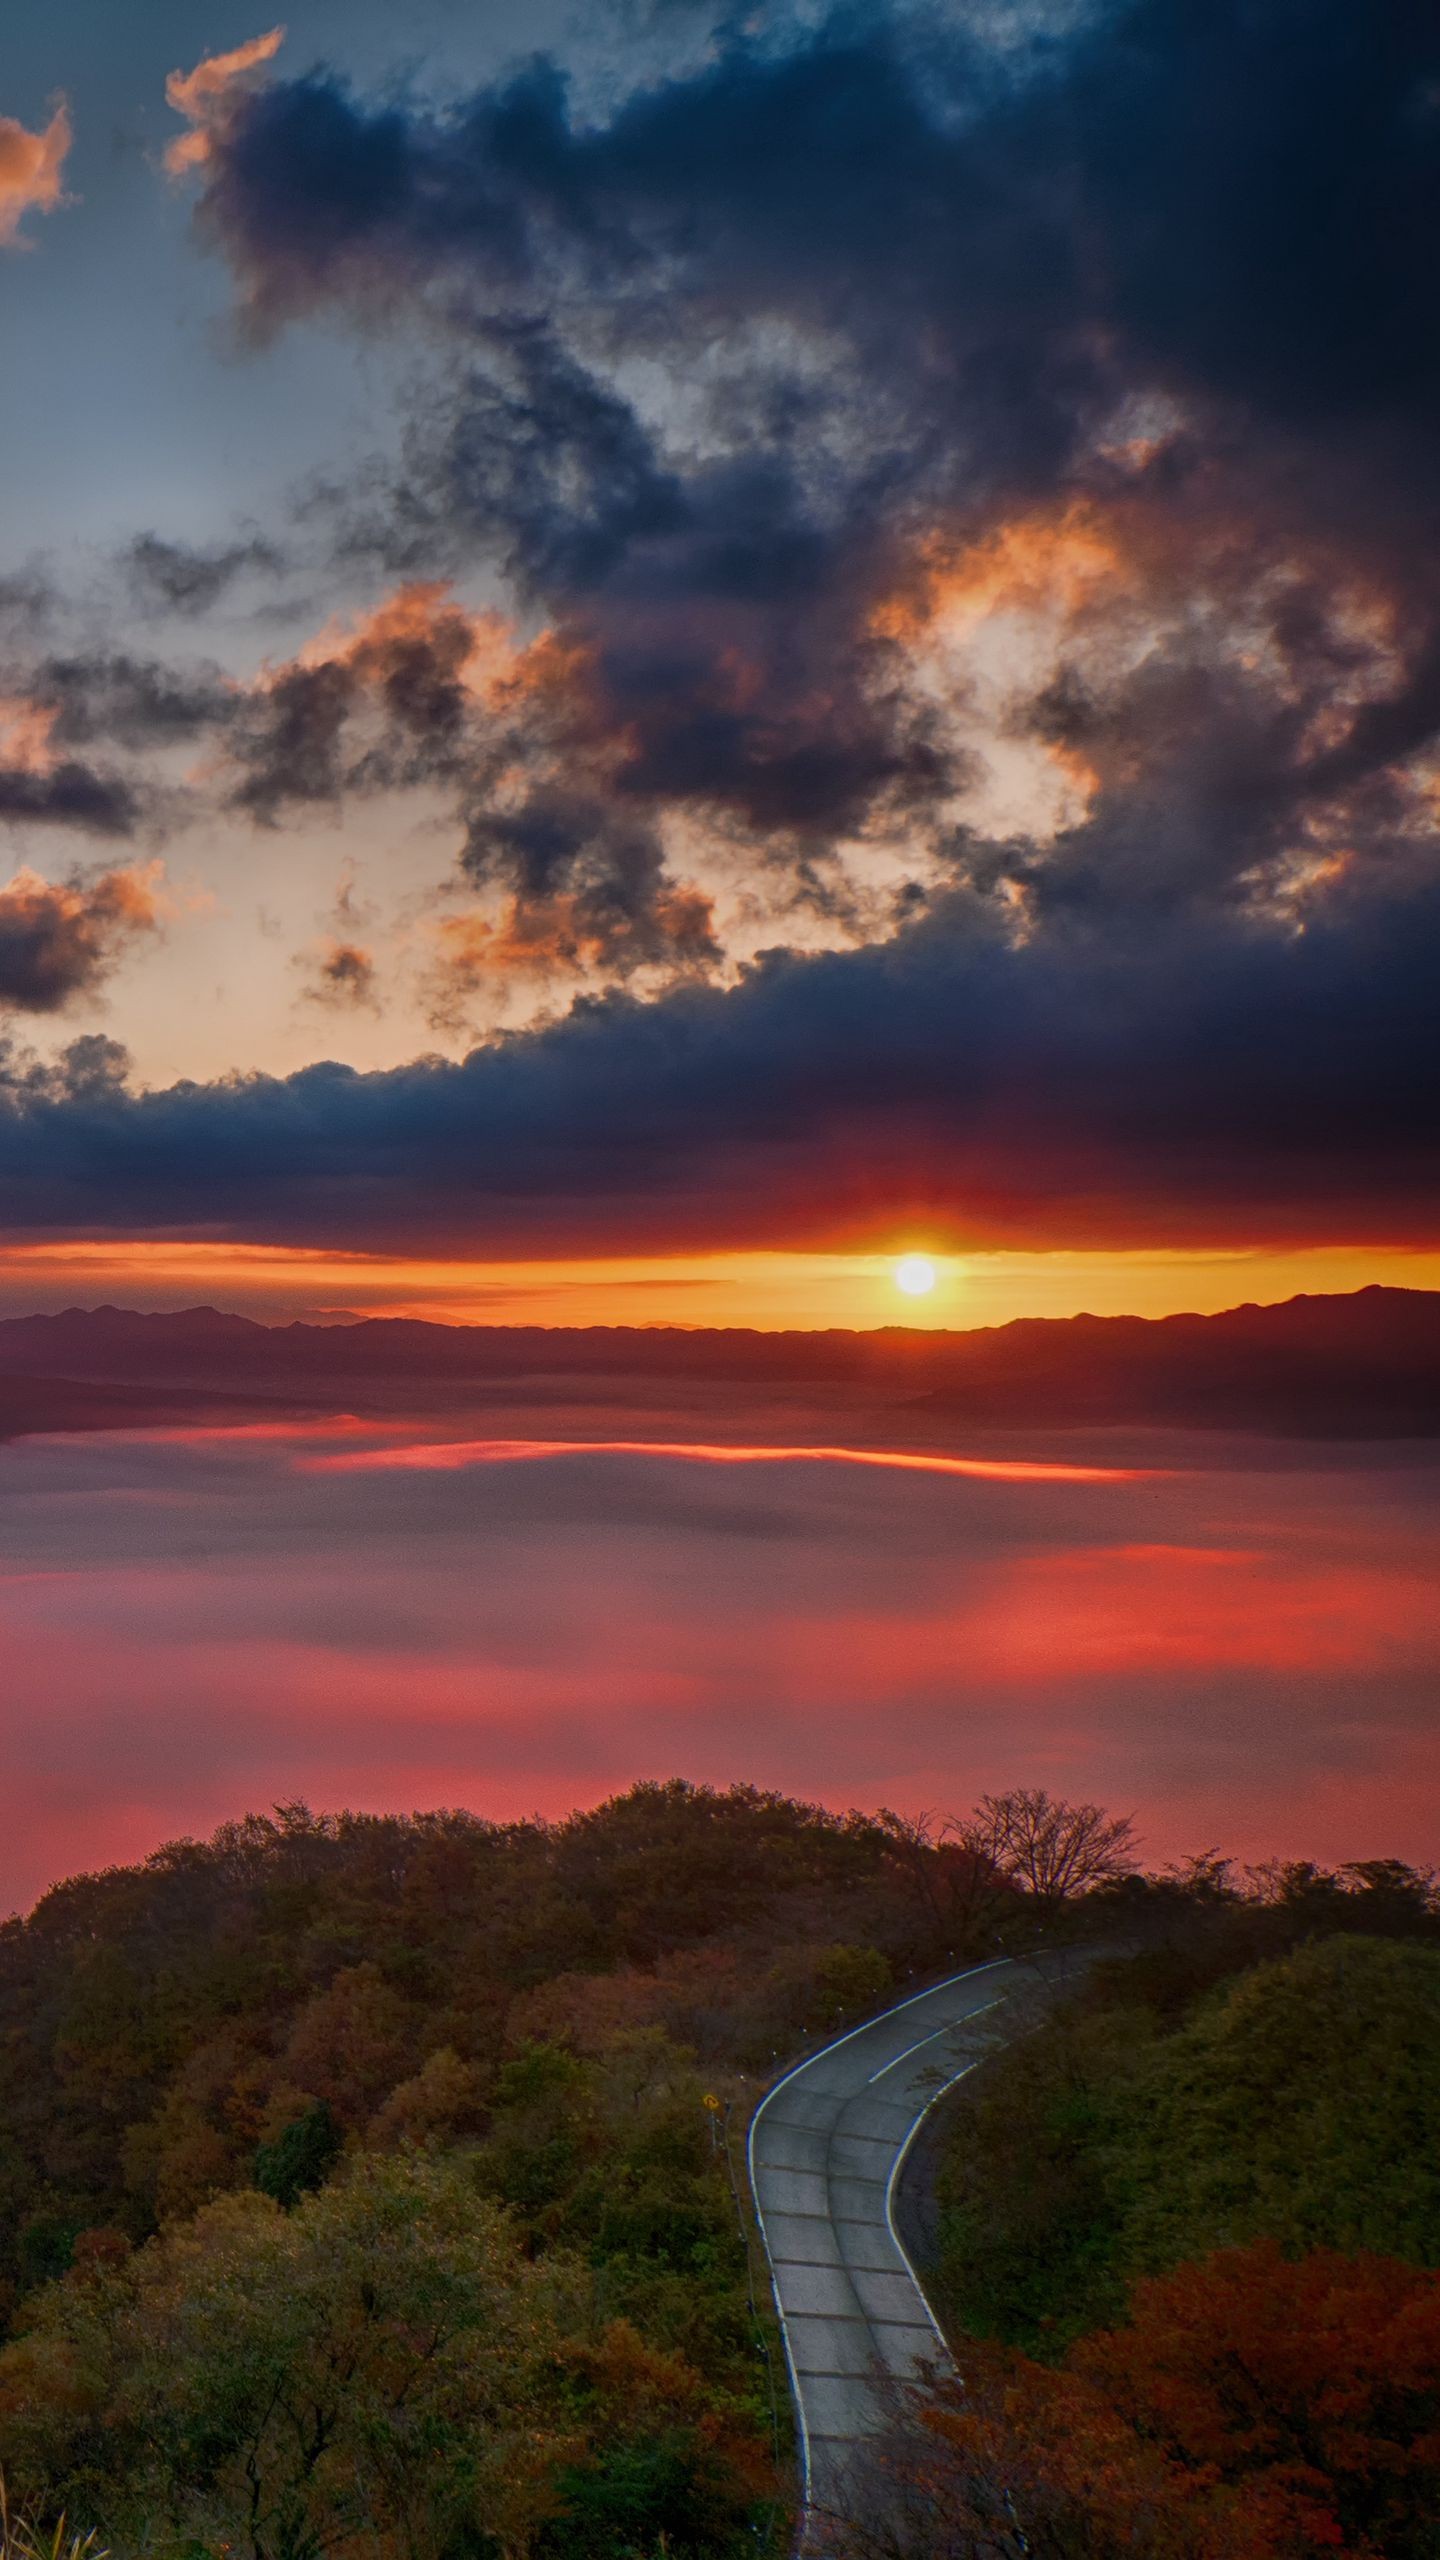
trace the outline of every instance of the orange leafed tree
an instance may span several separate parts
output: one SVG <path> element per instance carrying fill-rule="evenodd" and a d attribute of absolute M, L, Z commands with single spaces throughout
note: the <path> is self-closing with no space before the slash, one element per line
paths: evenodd
<path fill-rule="evenodd" d="M 1440 2276 L 1393 2259 L 1320 2252 L 1294 2263 L 1266 2243 L 1225 2252 L 1138 2286 L 1129 2324 L 1082 2341 L 1059 2371 L 1001 2351 L 967 2347 L 965 2389 L 943 2388 L 899 2419 L 834 2546 L 857 2560 L 1123 2560 L 1313 2560 L 1336 2553 L 1358 2560 L 1433 2560 L 1440 2500 Z"/>
<path fill-rule="evenodd" d="M 1381 2554 L 1388 2560 L 1436 2548 L 1434 2518 L 1440 2510 L 1440 2275 L 1390 2258 L 1319 2251 L 1292 2263 L 1263 2241 L 1139 2285 L 1131 2325 L 1086 2341 L 1071 2356 L 1076 2375 L 1098 2389 L 1140 2440 L 1157 2445 L 1188 2475 L 1212 2474 L 1243 2494 L 1263 2554 L 1335 2550 Z"/>

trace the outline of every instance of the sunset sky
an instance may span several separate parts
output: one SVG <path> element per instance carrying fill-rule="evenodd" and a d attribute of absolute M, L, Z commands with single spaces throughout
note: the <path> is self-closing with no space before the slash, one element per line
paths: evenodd
<path fill-rule="evenodd" d="M 0 107 L 0 288 L 7 347 L 0 581 L 0 1306 L 213 1301 L 281 1315 L 402 1309 L 484 1320 L 966 1325 L 1083 1308 L 1153 1312 L 1440 1274 L 1435 988 L 1440 942 L 1440 610 L 1436 597 L 1440 31 L 1424 12 L 1213 0 L 720 8 L 697 1 L 298 2 L 279 26 L 190 0 L 67 0 L 8 29 Z M 902 1303 L 892 1265 L 907 1250 L 935 1259 L 936 1290 Z"/>
<path fill-rule="evenodd" d="M 64 0 L 11 12 L 0 69 L 0 1318 L 113 1305 L 331 1323 L 386 1313 L 470 1324 L 976 1328 L 1030 1316 L 1161 1314 L 1440 1279 L 1440 15 L 1387 0 L 410 0 L 298 0 L 280 21 L 219 0 Z M 948 1806 L 1021 1778 L 1135 1809 L 1151 1853 L 1425 1854 L 1440 1803 L 1433 1762 L 1435 1470 L 1423 1440 L 1320 1442 L 1320 1430 L 1411 1429 L 1404 1375 L 1334 1406 L 1308 1370 L 1266 1438 L 1189 1401 L 977 1437 L 959 1401 L 921 1391 L 922 1344 L 848 1346 L 823 1393 L 795 1347 L 628 1345 L 583 1376 L 573 1346 L 465 1346 L 464 1390 L 341 1377 L 350 1346 L 224 1350 L 200 1323 L 135 1379 L 82 1357 L 111 1317 L 62 1335 L 90 1386 L 45 1404 L 43 1325 L 0 1344 L 0 1730 L 23 1849 L 0 1908 L 61 1872 L 286 1794 L 556 1811 L 642 1773 L 746 1778 L 840 1801 Z M 1354 1357 L 1386 1367 L 1404 1311 L 1370 1301 Z M 1100 1365 L 1082 1332 L 1065 1375 L 1089 1389 Z"/>

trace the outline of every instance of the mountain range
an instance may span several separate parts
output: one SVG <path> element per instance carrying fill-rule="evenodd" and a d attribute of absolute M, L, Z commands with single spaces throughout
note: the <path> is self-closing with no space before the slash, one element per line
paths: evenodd
<path fill-rule="evenodd" d="M 975 1331 L 882 1330 L 799 1332 L 676 1328 L 455 1326 L 408 1318 L 270 1326 L 207 1306 L 156 1315 L 106 1306 L 0 1320 L 0 1432 L 102 1427 L 203 1408 L 207 1414 L 295 1406 L 370 1411 L 551 1400 L 565 1390 L 607 1402 L 636 1384 L 856 1393 L 906 1412 L 910 1422 L 991 1427 L 1161 1424 L 1354 1437 L 1414 1437 L 1440 1432 L 1440 1293 L 1373 1286 L 1347 1295 L 1309 1296 L 1207 1316 L 1029 1318 Z"/>

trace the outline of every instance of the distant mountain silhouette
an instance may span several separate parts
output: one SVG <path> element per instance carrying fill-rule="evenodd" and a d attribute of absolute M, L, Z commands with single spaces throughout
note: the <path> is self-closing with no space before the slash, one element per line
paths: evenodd
<path fill-rule="evenodd" d="M 774 1388 L 858 1387 L 911 1413 L 991 1426 L 1161 1423 L 1345 1436 L 1414 1436 L 1440 1432 L 1440 1293 L 1373 1287 L 1349 1295 L 1309 1296 L 1207 1316 L 1026 1319 L 975 1331 L 764 1332 L 739 1329 L 464 1327 L 401 1319 L 271 1327 L 208 1307 L 151 1315 L 107 1306 L 0 1320 L 0 1379 L 167 1390 L 171 1394 L 376 1409 L 395 1402 L 499 1399 L 529 1380 L 542 1401 L 563 1381 L 676 1380 Z M 0 1386 L 0 1430 L 6 1427 L 7 1387 Z"/>

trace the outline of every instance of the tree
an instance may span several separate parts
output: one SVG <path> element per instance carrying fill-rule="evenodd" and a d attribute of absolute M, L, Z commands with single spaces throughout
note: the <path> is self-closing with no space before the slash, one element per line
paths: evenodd
<path fill-rule="evenodd" d="M 963 2103 L 950 2113 L 938 2183 L 940 2211 L 934 2283 L 938 2308 L 953 2327 L 1053 2356 L 1074 2335 L 1124 2310 L 1127 2270 L 1123 2259 L 1129 2188 L 1115 2169 L 1115 2154 L 1136 2113 L 1135 2083 L 1153 2037 L 1153 2024 L 1140 2005 L 1117 2008 L 1081 1996 L 1059 2004 L 1034 2031 L 1003 2046 L 967 2084 Z"/>
<path fill-rule="evenodd" d="M 1243 2504 L 1261 2552 L 1355 2551 L 1401 2560 L 1432 2560 L 1440 2501 L 1440 2276 L 1393 2258 L 1319 2250 L 1291 2263 L 1267 2240 L 1138 2284 L 1130 2323 L 1082 2343 L 1071 2353 L 1071 2368 L 1142 2441 L 1158 2446 L 1189 2481 L 1217 2480 Z"/>
<path fill-rule="evenodd" d="M 319 2100 L 282 2129 L 272 2141 L 259 2146 L 255 2155 L 254 2178 L 256 2187 L 288 2211 L 302 2195 L 322 2186 L 341 2153 L 341 2138 L 328 2105 Z"/>
<path fill-rule="evenodd" d="M 693 2368 L 679 2355 L 657 2353 L 624 2321 L 616 2321 L 593 2343 L 568 2348 L 562 2362 L 573 2407 L 585 2431 L 587 2451 L 557 2475 L 562 2509 L 541 2531 L 543 2560 L 634 2560 L 634 2555 L 673 2553 L 678 2560 L 715 2560 L 737 2551 L 754 2552 L 761 2529 L 779 2513 L 778 2482 L 755 2437 L 714 2411 Z"/>
<path fill-rule="evenodd" d="M 484 2115 L 478 2073 L 448 2046 L 431 2052 L 418 2074 L 394 2089 L 367 2128 L 367 2143 L 379 2149 L 405 2142 L 452 2141 L 476 2134 Z"/>
<path fill-rule="evenodd" d="M 1261 2560 L 1235 2515 L 1212 2493 L 1190 2498 L 1163 2454 L 1139 2441 L 1096 2392 L 1071 2376 L 981 2349 L 966 2348 L 966 2383 L 897 2396 L 890 2426 L 861 2454 L 848 2479 L 840 2511 L 822 2522 L 818 2545 L 828 2560 Z"/>
<path fill-rule="evenodd" d="M 920 1946 L 958 1956 L 983 1944 L 989 1928 L 1011 1898 L 1011 1891 L 992 1853 L 965 1823 L 942 1822 L 930 1811 L 907 1817 L 884 1807 L 875 1819 L 886 1840 L 889 1864 L 914 1907 L 920 1926 Z"/>
<path fill-rule="evenodd" d="M 410 2009 L 372 1961 L 339 1970 L 324 1990 L 307 2002 L 294 2019 L 282 2059 L 283 2078 L 312 2098 L 324 2100 L 343 2124 L 359 2124 L 415 2067 L 415 2023 Z"/>
<path fill-rule="evenodd" d="M 958 1836 L 972 1854 L 990 1861 L 997 1872 L 1017 1885 L 1047 1912 L 1132 1869 L 1136 1837 L 1131 1817 L 1112 1817 L 1093 1804 L 1070 1805 L 1038 1788 L 1020 1788 L 998 1796 L 984 1795 L 969 1823 L 960 1827 Z"/>
<path fill-rule="evenodd" d="M 27 2487 L 123 2534 L 226 2542 L 260 2560 L 375 2538 L 422 2560 L 435 2560 L 461 2531 L 509 2556 L 529 2552 L 541 2520 L 557 2506 L 552 2473 L 583 2441 L 566 2423 L 553 2377 L 569 2274 L 524 2260 L 501 2213 L 480 2196 L 465 2163 L 403 2156 L 363 2159 L 344 2180 L 303 2198 L 289 2216 L 258 2192 L 224 2196 L 126 2261 L 65 2279 L 39 2298 L 28 2334 L 0 2355 L 0 2454 Z"/>
<path fill-rule="evenodd" d="M 1264 2242 L 1139 2285 L 1130 2322 L 1077 2344 L 1060 2371 L 1005 2352 L 967 2346 L 965 2381 L 910 2400 L 862 2480 L 834 2548 L 860 2560 L 1135 2560 L 1316 2560 L 1330 2552 L 1361 2560 L 1433 2560 L 1440 2498 L 1440 2277 L 1393 2260 L 1318 2252 L 1295 2264 Z"/>
<path fill-rule="evenodd" d="M 891 1989 L 893 1977 L 888 1960 L 874 1947 L 837 1944 L 821 1951 L 814 1969 L 816 2022 L 827 2028 L 877 2008 Z"/>
<path fill-rule="evenodd" d="M 1227 2244 L 1268 2235 L 1295 2257 L 1316 2246 L 1371 2249 L 1424 2263 L 1440 2263 L 1440 2162 L 1432 2132 L 1440 2117 L 1440 1951 L 1419 1944 L 1339 1936 L 1313 1941 L 1282 1961 L 1256 1966 L 1203 2002 L 1194 2016 L 1160 2047 L 1137 2097 L 1133 2132 L 1124 2146 L 1126 2179 L 1133 2195 L 1129 2247 L 1132 2263 L 1154 2270 Z"/>

